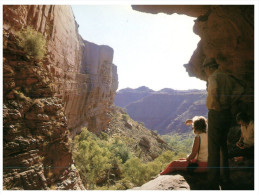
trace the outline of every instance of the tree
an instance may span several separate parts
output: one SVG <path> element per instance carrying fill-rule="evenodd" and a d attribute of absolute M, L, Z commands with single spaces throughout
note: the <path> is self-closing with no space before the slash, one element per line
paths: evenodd
<path fill-rule="evenodd" d="M 87 189 L 94 189 L 95 186 L 97 181 L 101 179 L 106 178 L 108 173 L 112 166 L 111 161 L 111 157 L 112 155 L 108 149 L 104 147 L 100 147 L 98 141 L 97 137 L 86 129 L 87 128 L 83 128 L 81 134 L 75 137 L 74 157 L 76 166 L 79 169 L 80 175 Z"/>

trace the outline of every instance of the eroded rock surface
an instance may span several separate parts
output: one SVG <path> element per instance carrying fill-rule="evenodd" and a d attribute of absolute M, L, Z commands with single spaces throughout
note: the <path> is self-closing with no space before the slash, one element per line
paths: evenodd
<path fill-rule="evenodd" d="M 46 37 L 48 50 L 48 63 L 43 64 L 51 75 L 56 98 L 59 97 L 63 100 L 68 123 L 68 128 L 72 130 L 72 134 L 76 134 L 76 130 L 80 130 L 80 126 L 88 126 L 91 131 L 99 131 L 103 130 L 109 120 L 106 113 L 113 102 L 114 96 L 118 86 L 118 79 L 116 66 L 112 64 L 113 56 L 113 49 L 107 46 L 101 46 L 83 40 L 78 33 L 78 26 L 74 18 L 72 10 L 70 6 L 41 5 L 29 6 L 24 5 L 20 6 L 4 6 L 4 29 L 14 32 L 24 26 L 31 26 L 40 32 Z"/>
<path fill-rule="evenodd" d="M 132 8 L 139 11 L 148 13 L 157 14 L 162 12 L 163 13 L 172 14 L 176 13 L 178 14 L 182 14 L 193 17 L 198 17 L 198 16 L 206 14 L 210 8 L 210 5 L 154 5 L 132 5 Z"/>
<path fill-rule="evenodd" d="M 133 190 L 190 190 L 190 186 L 189 185 L 184 178 L 184 177 L 178 174 L 179 175 L 168 175 L 160 176 L 153 180 L 152 180 L 145 184 L 140 187 L 133 188 Z"/>
<path fill-rule="evenodd" d="M 27 58 L 23 51 L 17 46 L 15 36 L 11 33 L 4 31 L 4 57 L 3 78 L 4 82 L 3 99 L 3 183 L 4 189 L 14 189 L 18 190 L 23 189 L 33 190 L 40 189 L 84 189 L 77 171 L 71 169 L 72 162 L 72 158 L 69 146 L 69 141 L 67 123 L 64 113 L 64 102 L 59 98 L 54 96 L 55 92 L 51 84 L 52 79 L 47 70 L 43 67 L 41 63 L 35 60 Z M 68 181 L 71 184 L 67 185 Z"/>
<path fill-rule="evenodd" d="M 116 66 L 112 64 L 113 56 L 113 49 L 107 46 L 100 46 L 83 40 L 78 33 L 78 27 L 70 6 L 48 5 L 4 5 L 3 10 L 3 84 L 3 118 L 4 122 L 3 145 L 3 180 L 5 189 L 84 189 L 77 171 L 71 168 L 73 162 L 70 149 L 69 138 L 77 133 L 82 126 L 87 126 L 90 131 L 101 131 L 105 128 L 110 119 L 107 113 L 112 102 L 118 85 L 117 71 Z M 17 44 L 15 32 L 28 25 L 43 34 L 47 42 L 47 54 L 41 61 L 28 57 Z"/>
<path fill-rule="evenodd" d="M 76 87 L 72 88 L 71 87 L 71 91 L 66 91 L 64 99 L 66 104 L 65 107 L 65 111 L 68 119 L 68 124 L 69 128 L 73 129 L 73 133 L 80 131 L 82 126 L 87 126 L 89 130 L 94 131 L 101 131 L 105 129 L 111 119 L 108 114 L 110 107 L 113 103 L 115 92 L 118 88 L 118 84 L 117 67 L 112 64 L 113 56 L 113 49 L 107 46 L 100 46 L 90 42 L 84 41 L 84 45 L 82 53 L 82 60 L 80 64 L 80 72 L 76 76 Z"/>

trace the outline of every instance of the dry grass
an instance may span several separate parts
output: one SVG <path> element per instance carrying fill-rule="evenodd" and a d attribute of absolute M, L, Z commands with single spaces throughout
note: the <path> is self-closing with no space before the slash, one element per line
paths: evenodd
<path fill-rule="evenodd" d="M 44 104 L 39 100 L 41 99 L 36 99 L 34 100 L 33 101 L 33 105 L 38 105 L 40 107 L 44 107 Z"/>
<path fill-rule="evenodd" d="M 27 102 L 31 102 L 32 101 L 31 98 L 28 97 L 24 95 L 24 93 L 20 91 L 14 90 L 14 94 L 16 97 L 17 98 L 20 100 L 27 101 Z"/>

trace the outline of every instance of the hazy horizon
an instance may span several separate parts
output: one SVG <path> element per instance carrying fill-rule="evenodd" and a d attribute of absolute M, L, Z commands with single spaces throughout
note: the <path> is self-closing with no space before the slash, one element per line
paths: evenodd
<path fill-rule="evenodd" d="M 117 92 L 121 90 L 128 89 L 130 89 L 135 90 L 140 88 L 145 87 L 149 89 L 158 92 L 156 91 L 160 91 L 166 89 L 170 89 L 180 91 L 196 90 L 202 90 L 206 91 L 206 89 L 196 89 L 192 88 L 188 89 L 181 89 L 167 88 L 167 87 L 156 90 L 153 89 L 147 86 L 141 86 L 134 88 L 130 87 L 120 88 L 122 89 L 117 89 L 116 93 Z"/>

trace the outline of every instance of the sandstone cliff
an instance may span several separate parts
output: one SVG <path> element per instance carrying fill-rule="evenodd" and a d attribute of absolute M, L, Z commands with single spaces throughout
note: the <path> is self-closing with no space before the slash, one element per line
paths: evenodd
<path fill-rule="evenodd" d="M 245 83 L 246 87 L 246 91 L 243 97 L 243 101 L 246 104 L 240 105 L 235 109 L 242 109 L 253 116 L 254 100 L 254 5 L 169 5 L 171 6 L 163 5 L 132 5 L 133 9 L 140 11 L 154 14 L 158 13 L 175 14 L 173 13 L 188 15 L 196 18 L 193 30 L 201 39 L 197 47 L 188 63 L 184 65 L 190 76 L 199 78 L 203 80 L 207 79 L 202 69 L 202 63 L 206 57 L 214 57 L 220 65 L 220 69 L 230 73 Z"/>
<path fill-rule="evenodd" d="M 116 66 L 112 64 L 113 54 L 113 49 L 107 46 L 100 46 L 83 40 L 78 33 L 78 26 L 75 20 L 70 6 L 48 5 L 5 5 L 3 11 L 3 84 L 3 119 L 4 123 L 3 144 L 3 184 L 5 189 L 84 189 L 77 171 L 70 167 L 73 163 L 69 146 L 69 134 L 75 135 L 82 126 L 86 126 L 92 131 L 102 131 L 106 126 L 110 119 L 107 113 L 114 97 L 118 84 L 117 71 Z M 17 44 L 15 32 L 26 26 L 30 26 L 42 33 L 47 41 L 47 56 L 41 61 L 28 57 Z"/>

